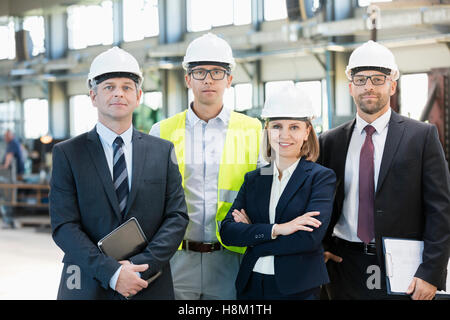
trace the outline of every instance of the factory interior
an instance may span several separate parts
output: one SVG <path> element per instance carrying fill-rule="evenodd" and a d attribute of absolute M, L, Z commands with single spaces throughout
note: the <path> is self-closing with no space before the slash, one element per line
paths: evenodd
<path fill-rule="evenodd" d="M 0 233 L 0 262 L 9 261 L 0 265 L 0 300 L 55 300 L 61 275 L 63 252 L 52 239 L 49 210 L 49 197 L 52 166 L 52 148 L 56 144 L 91 130 L 97 122 L 97 109 L 92 106 L 86 81 L 91 63 L 98 54 L 117 45 L 136 57 L 143 74 L 141 105 L 133 112 L 133 127 L 147 134 L 154 124 L 188 108 L 195 96 L 186 85 L 182 61 L 189 43 L 197 37 L 210 32 L 226 40 L 231 46 L 236 63 L 231 87 L 224 94 L 224 107 L 259 119 L 266 98 L 290 82 L 307 91 L 314 108 L 313 126 L 318 135 L 355 117 L 356 106 L 349 92 L 349 83 L 345 71 L 351 52 L 368 40 L 377 41 L 393 51 L 400 73 L 396 94 L 390 100 L 392 109 L 401 115 L 436 125 L 447 162 L 450 157 L 450 1 L 401 0 L 383 1 L 358 0 L 119 0 L 0 0 L 0 132 L 0 160 L 4 160 L 7 142 L 3 136 L 5 132 L 12 132 L 20 143 L 24 156 L 24 174 L 20 182 L 16 176 L 14 166 L 0 169 L 0 205 L 13 217 L 12 227 L 4 223 Z"/>

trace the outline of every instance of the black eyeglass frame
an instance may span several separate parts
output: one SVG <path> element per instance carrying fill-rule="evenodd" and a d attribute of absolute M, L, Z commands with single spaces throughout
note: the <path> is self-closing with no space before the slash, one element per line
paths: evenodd
<path fill-rule="evenodd" d="M 364 75 L 353 75 L 352 78 L 352 83 L 356 86 L 363 86 L 367 84 L 369 78 L 373 86 L 380 86 L 385 84 L 387 78 L 390 78 L 390 76 L 386 75 L 377 74 L 375 75 L 368 76 Z M 382 83 L 379 83 L 377 84 L 373 82 L 372 77 L 383 77 L 384 79 Z M 365 78 L 365 79 L 364 83 L 358 84 L 354 82 L 355 77 Z"/>
<path fill-rule="evenodd" d="M 209 70 L 201 68 L 196 68 L 198 69 L 192 69 L 188 71 L 188 74 L 193 76 L 192 77 L 196 80 L 205 80 L 209 73 L 211 79 L 216 80 L 222 80 L 226 77 L 225 76 L 232 74 L 231 73 L 229 70 L 223 69 L 213 69 Z M 203 71 L 205 72 L 205 76 L 202 78 L 197 78 L 194 74 L 195 71 Z M 219 71 L 223 72 L 223 76 L 220 78 L 215 78 L 212 72 L 215 71 Z"/>

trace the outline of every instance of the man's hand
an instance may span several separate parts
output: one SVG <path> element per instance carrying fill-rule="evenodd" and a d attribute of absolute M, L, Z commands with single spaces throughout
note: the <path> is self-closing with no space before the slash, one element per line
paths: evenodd
<path fill-rule="evenodd" d="M 414 277 L 406 292 L 406 293 L 410 295 L 413 300 L 432 300 L 436 293 L 437 289 L 438 288 L 433 285 L 419 278 L 415 277 Z"/>
<path fill-rule="evenodd" d="M 326 264 L 329 259 L 330 259 L 335 262 L 338 263 L 342 262 L 342 257 L 335 255 L 328 251 L 325 251 L 324 254 L 324 259 Z"/>
<path fill-rule="evenodd" d="M 119 263 L 123 265 L 117 281 L 115 290 L 125 297 L 132 296 L 136 294 L 144 288 L 147 288 L 148 284 L 145 280 L 141 279 L 135 272 L 143 272 L 148 269 L 149 266 L 147 264 L 137 265 L 132 264 L 128 261 L 119 261 Z"/>

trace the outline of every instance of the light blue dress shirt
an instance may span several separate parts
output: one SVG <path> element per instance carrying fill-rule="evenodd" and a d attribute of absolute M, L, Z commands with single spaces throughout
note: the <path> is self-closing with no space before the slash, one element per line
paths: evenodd
<path fill-rule="evenodd" d="M 99 136 L 102 145 L 108 165 L 109 170 L 111 174 L 111 179 L 113 179 L 113 145 L 114 141 L 118 135 L 114 132 L 102 124 L 103 123 L 98 122 L 96 126 L 96 130 Z M 127 169 L 128 177 L 129 191 L 131 188 L 132 166 L 132 140 L 133 126 L 129 126 L 131 127 L 120 135 L 124 142 L 122 148 L 124 152 L 125 160 Z M 115 290 L 116 285 L 122 266 L 120 266 L 115 273 L 111 278 L 109 284 L 112 289 Z M 141 274 L 137 273 L 139 276 Z"/>

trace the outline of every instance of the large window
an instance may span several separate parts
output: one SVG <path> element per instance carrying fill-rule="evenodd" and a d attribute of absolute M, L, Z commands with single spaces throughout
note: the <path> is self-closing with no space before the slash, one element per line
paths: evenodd
<path fill-rule="evenodd" d="M 15 59 L 15 39 L 14 22 L 8 19 L 6 20 L 0 20 L 0 59 Z"/>
<path fill-rule="evenodd" d="M 13 131 L 16 131 L 15 124 L 20 118 L 20 113 L 19 108 L 15 107 L 18 105 L 13 101 L 8 101 L 10 102 L 6 102 L 0 103 L 0 132 L 4 132 L 7 128 Z"/>
<path fill-rule="evenodd" d="M 71 97 L 69 102 L 70 108 L 70 135 L 75 136 L 88 131 L 92 129 L 96 123 L 98 118 L 97 108 L 93 107 L 90 97 L 87 95 L 77 95 Z"/>
<path fill-rule="evenodd" d="M 286 1 L 284 0 L 264 0 L 264 19 L 268 21 L 284 19 L 288 18 L 287 17 L 287 12 Z"/>
<path fill-rule="evenodd" d="M 41 53 L 45 52 L 44 42 L 45 38 L 44 18 L 41 16 L 31 16 L 25 18 L 23 24 L 23 28 L 29 32 L 33 45 L 32 55 L 35 56 Z"/>
<path fill-rule="evenodd" d="M 132 41 L 141 40 L 147 37 L 157 36 L 159 32 L 158 0 L 135 0 L 131 1 L 123 1 L 123 19 L 124 41 Z"/>
<path fill-rule="evenodd" d="M 368 6 L 373 3 L 387 2 L 391 2 L 393 0 L 358 0 L 358 5 L 361 7 Z"/>
<path fill-rule="evenodd" d="M 194 32 L 208 30 L 214 27 L 228 25 L 242 25 L 251 23 L 251 0 L 187 0 L 187 27 L 188 31 Z"/>
<path fill-rule="evenodd" d="M 419 120 L 422 113 L 428 97 L 428 77 L 426 73 L 416 74 L 404 75 L 400 77 L 400 88 L 401 114 L 414 119 Z"/>
<path fill-rule="evenodd" d="M 24 101 L 24 132 L 25 138 L 34 139 L 41 137 L 49 132 L 49 122 L 48 101 L 45 99 L 28 99 Z"/>
<path fill-rule="evenodd" d="M 159 91 L 153 91 L 151 92 L 146 92 L 142 95 L 141 99 L 141 103 L 139 107 L 134 110 L 133 117 L 133 124 L 135 128 L 143 132 L 148 133 L 153 125 L 154 123 L 158 122 L 163 119 L 163 112 L 162 108 L 163 104 L 163 93 Z"/>
<path fill-rule="evenodd" d="M 91 5 L 87 6 L 81 5 L 70 6 L 67 10 L 68 14 L 67 27 L 68 25 L 68 40 L 70 49 L 80 49 L 99 44 L 108 45 L 113 43 L 113 18 L 112 1 L 102 1 L 100 5 Z"/>

